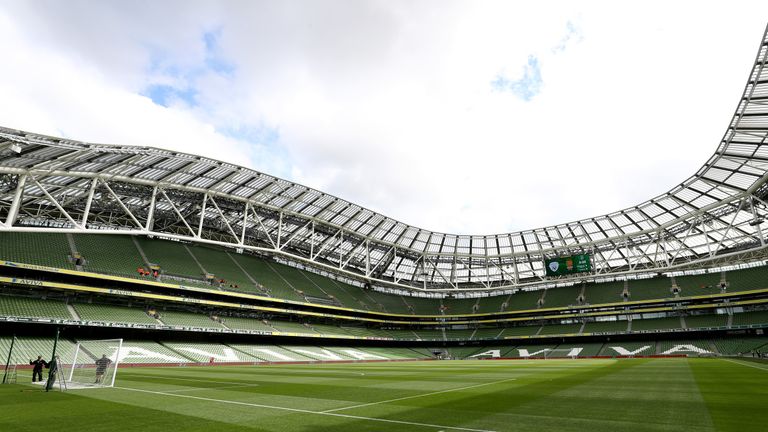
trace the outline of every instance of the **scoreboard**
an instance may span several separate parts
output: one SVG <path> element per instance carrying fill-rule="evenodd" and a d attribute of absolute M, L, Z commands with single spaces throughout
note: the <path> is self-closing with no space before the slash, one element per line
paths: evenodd
<path fill-rule="evenodd" d="M 558 276 L 591 271 L 591 260 L 589 254 L 580 254 L 571 256 L 561 257 L 545 260 L 546 276 Z"/>

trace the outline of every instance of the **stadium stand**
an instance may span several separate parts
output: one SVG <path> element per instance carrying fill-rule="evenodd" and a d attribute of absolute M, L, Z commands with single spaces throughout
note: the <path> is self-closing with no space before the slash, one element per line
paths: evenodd
<path fill-rule="evenodd" d="M 51 233 L 38 233 L 0 232 L 0 259 L 64 269 L 75 269 L 72 259 L 72 252 L 65 234 Z"/>
<path fill-rule="evenodd" d="M 10 360 L 12 363 L 21 364 L 27 364 L 30 359 L 34 359 L 39 355 L 48 361 L 51 357 L 53 352 L 54 340 L 52 337 L 18 337 L 14 346 L 14 350 Z M 57 353 L 64 359 L 71 358 L 74 344 L 66 339 L 60 339 L 57 345 Z M 12 337 L 0 337 L 0 352 L 3 354 L 2 365 L 8 360 L 6 356 L 10 352 Z"/>
<path fill-rule="evenodd" d="M 538 335 L 555 335 L 574 334 L 579 334 L 582 327 L 582 323 L 577 323 L 575 324 L 553 325 L 544 325 Z"/>
<path fill-rule="evenodd" d="M 655 331 L 683 328 L 679 317 L 670 317 L 668 318 L 644 319 L 636 319 L 631 322 L 631 331 L 635 332 L 638 331 L 644 331 L 657 330 Z"/>
<path fill-rule="evenodd" d="M 213 320 L 209 317 L 201 314 L 175 311 L 158 311 L 159 318 L 165 325 L 174 326 L 196 328 L 205 328 L 220 329 L 224 328 L 221 323 Z"/>
<path fill-rule="evenodd" d="M 624 281 L 618 281 L 616 282 L 611 282 L 587 284 L 585 291 L 585 301 L 590 304 L 614 303 L 625 301 L 621 294 L 624 290 Z"/>
<path fill-rule="evenodd" d="M 342 305 L 349 308 L 367 310 L 375 310 L 365 298 L 361 288 L 351 285 L 339 282 L 329 278 L 307 271 L 299 270 L 307 279 L 337 300 Z"/>
<path fill-rule="evenodd" d="M 692 315 L 684 317 L 686 328 L 690 329 L 697 328 L 711 328 L 726 327 L 728 322 L 728 315 L 722 314 L 718 315 Z"/>
<path fill-rule="evenodd" d="M 0 315 L 19 317 L 29 317 L 59 319 L 73 319 L 65 304 L 61 301 L 38 299 L 22 297 L 15 297 L 0 295 Z"/>
<path fill-rule="evenodd" d="M 130 340 L 124 340 L 121 348 L 120 359 L 122 364 L 151 364 L 186 363 L 194 361 L 193 359 L 176 352 L 157 342 L 152 341 Z"/>
<path fill-rule="evenodd" d="M 442 298 L 442 310 L 444 314 L 470 314 L 481 312 L 480 305 L 482 298 Z M 477 305 L 477 310 L 475 310 L 475 305 Z"/>
<path fill-rule="evenodd" d="M 658 278 L 629 280 L 630 301 L 648 300 L 666 298 L 672 298 L 673 296 L 671 289 L 671 280 L 666 277 L 662 277 Z"/>
<path fill-rule="evenodd" d="M 512 294 L 506 302 L 507 306 L 506 308 L 502 307 L 502 310 L 529 310 L 539 308 L 538 303 L 542 295 L 542 290 L 537 290 L 535 291 L 520 291 L 514 294 Z"/>
<path fill-rule="evenodd" d="M 714 347 L 708 340 L 676 340 L 672 341 L 659 341 L 657 344 L 657 350 L 656 354 L 670 355 L 675 354 L 683 354 L 691 356 L 704 355 L 712 355 L 715 351 Z"/>
<path fill-rule="evenodd" d="M 171 350 L 178 355 L 192 360 L 196 362 L 206 363 L 210 362 L 219 363 L 244 362 L 256 362 L 260 360 L 252 355 L 238 351 L 233 348 L 220 344 L 211 344 L 188 342 L 168 342 L 161 344 Z"/>
<path fill-rule="evenodd" d="M 469 329 L 449 330 L 445 330 L 446 339 L 451 340 L 468 340 L 475 334 L 475 329 Z"/>
<path fill-rule="evenodd" d="M 137 267 L 146 265 L 131 237 L 132 236 L 100 234 L 78 234 L 72 236 L 78 253 L 83 257 L 84 261 L 83 267 L 86 271 L 138 278 Z"/>
<path fill-rule="evenodd" d="M 687 297 L 703 295 L 720 294 L 721 292 L 720 284 L 721 276 L 719 272 L 717 273 L 710 273 L 697 275 L 681 276 L 675 277 L 676 284 L 680 290 L 680 297 Z"/>
<path fill-rule="evenodd" d="M 609 342 L 604 345 L 598 355 L 603 356 L 608 356 L 612 357 L 619 356 L 639 356 L 652 355 L 656 354 L 656 341 L 644 341 L 642 342 Z"/>
<path fill-rule="evenodd" d="M 311 326 L 300 323 L 291 322 L 283 321 L 270 321 L 270 325 L 280 332 L 293 333 L 314 334 L 318 334 Z"/>
<path fill-rule="evenodd" d="M 373 300 L 377 304 L 380 306 L 378 310 L 391 313 L 408 315 L 412 314 L 402 296 L 394 294 L 388 294 L 373 290 L 365 291 L 366 296 Z"/>
<path fill-rule="evenodd" d="M 428 340 L 441 341 L 445 340 L 443 331 L 438 329 L 436 330 L 428 330 L 421 329 L 417 330 L 412 330 L 418 337 L 419 339 L 424 340 Z"/>
<path fill-rule="evenodd" d="M 538 325 L 533 325 L 531 326 L 527 326 L 505 327 L 502 331 L 498 336 L 500 338 L 519 336 L 531 336 L 537 334 L 542 327 Z"/>
<path fill-rule="evenodd" d="M 726 272 L 726 276 L 727 292 L 734 292 L 768 288 L 768 266 L 762 265 L 762 266 L 744 269 L 734 270 Z"/>
<path fill-rule="evenodd" d="M 577 300 L 582 292 L 582 285 L 577 285 L 579 286 L 561 288 L 547 289 L 544 294 L 544 308 L 565 307 L 579 304 Z"/>
<path fill-rule="evenodd" d="M 272 266 L 265 260 L 247 255 L 231 254 L 230 256 L 258 283 L 263 286 L 265 290 L 270 296 L 287 300 L 298 301 L 304 302 L 306 300 L 273 270 Z"/>
<path fill-rule="evenodd" d="M 220 320 L 223 325 L 231 329 L 273 332 L 275 329 L 261 320 L 256 318 L 232 317 L 220 317 Z"/>
<path fill-rule="evenodd" d="M 293 362 L 300 361 L 304 362 L 309 361 L 314 361 L 313 358 L 300 354 L 279 346 L 269 345 L 244 345 L 238 344 L 229 346 L 241 352 L 257 358 L 263 361 L 272 362 Z"/>
<path fill-rule="evenodd" d="M 436 298 L 426 298 L 410 296 L 403 296 L 403 300 L 410 306 L 409 310 L 413 311 L 414 314 L 421 315 L 440 315 L 440 299 Z"/>
<path fill-rule="evenodd" d="M 135 308 L 98 304 L 75 303 L 73 306 L 82 321 L 92 321 L 118 323 L 128 323 L 152 325 L 159 325 L 158 321 L 148 315 L 140 308 Z"/>
<path fill-rule="evenodd" d="M 733 314 L 733 324 L 731 324 L 735 326 L 742 325 L 764 325 L 768 324 L 768 311 L 757 311 L 738 313 Z"/>
<path fill-rule="evenodd" d="M 497 339 L 504 329 L 495 327 L 493 328 L 478 328 L 474 334 L 473 339 L 477 340 L 482 339 Z M 535 327 L 535 330 L 538 330 L 538 327 Z"/>
<path fill-rule="evenodd" d="M 543 358 L 547 356 L 549 351 L 551 351 L 557 347 L 556 345 L 523 345 L 509 348 L 501 353 L 501 357 L 514 358 Z"/>
<path fill-rule="evenodd" d="M 180 242 L 164 240 L 149 239 L 140 237 L 136 238 L 141 249 L 151 264 L 160 264 L 161 272 L 196 280 L 203 283 L 203 270 L 195 261 L 193 257 L 188 250 L 186 245 Z"/>
<path fill-rule="evenodd" d="M 558 351 L 555 356 L 558 357 L 572 357 L 571 353 L 576 353 L 575 356 L 580 357 L 590 357 L 597 356 L 602 349 L 604 344 L 602 343 L 585 343 L 579 344 L 562 344 L 555 347 Z"/>
<path fill-rule="evenodd" d="M 717 338 L 712 340 L 712 343 L 719 353 L 725 355 L 735 355 L 750 354 L 754 351 L 758 350 L 762 352 L 768 351 L 767 344 L 768 346 L 768 337 L 746 337 L 744 338 Z"/>
<path fill-rule="evenodd" d="M 476 347 L 452 347 L 448 349 L 449 355 L 454 359 L 465 359 L 476 353 L 484 351 Z"/>
<path fill-rule="evenodd" d="M 213 275 L 215 280 L 214 285 L 224 289 L 233 290 L 254 291 L 253 284 L 245 273 L 235 264 L 230 256 L 227 252 L 213 249 L 202 246 L 189 246 L 188 248 L 191 253 L 205 270 L 208 273 Z"/>
<path fill-rule="evenodd" d="M 340 306 L 341 304 L 329 298 L 328 294 L 323 291 L 309 279 L 302 275 L 301 270 L 292 267 L 277 263 L 267 263 L 267 266 L 271 268 L 277 276 L 289 287 L 298 292 L 304 297 L 303 301 L 308 301 L 312 303 L 334 304 Z"/>
<path fill-rule="evenodd" d="M 586 333 L 597 333 L 604 332 L 611 333 L 626 332 L 628 327 L 628 320 L 618 320 L 616 321 L 608 321 L 590 322 L 586 323 L 583 332 Z"/>

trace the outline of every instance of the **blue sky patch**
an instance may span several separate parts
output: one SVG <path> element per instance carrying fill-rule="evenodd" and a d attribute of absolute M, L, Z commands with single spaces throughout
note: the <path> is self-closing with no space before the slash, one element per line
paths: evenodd
<path fill-rule="evenodd" d="M 155 104 L 167 107 L 173 105 L 175 101 L 182 101 L 190 106 L 196 106 L 197 91 L 189 87 L 181 89 L 168 85 L 157 84 L 148 86 L 142 94 L 150 98 Z"/>
<path fill-rule="evenodd" d="M 533 55 L 529 55 L 527 62 L 523 69 L 522 77 L 514 80 L 511 79 L 503 73 L 499 73 L 491 83 L 491 87 L 494 91 L 501 92 L 509 92 L 521 99 L 525 101 L 529 101 L 541 92 L 543 83 L 540 65 L 538 57 Z"/>

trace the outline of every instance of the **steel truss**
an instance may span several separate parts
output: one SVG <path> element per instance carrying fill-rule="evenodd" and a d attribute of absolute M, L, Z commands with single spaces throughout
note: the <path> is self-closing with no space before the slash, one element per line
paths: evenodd
<path fill-rule="evenodd" d="M 246 168 L 206 158 L 154 148 L 92 144 L 0 128 L 0 231 L 53 231 L 146 235 L 203 243 L 273 256 L 378 285 L 427 291 L 506 290 L 636 274 L 665 272 L 768 258 L 766 239 L 768 208 L 768 36 L 766 32 L 740 103 L 716 152 L 697 173 L 668 192 L 636 206 L 603 216 L 526 231 L 492 235 L 459 235 L 439 233 L 413 227 L 316 190 Z M 544 276 L 543 259 L 580 253 L 592 254 L 594 272 L 566 279 L 549 279 Z"/>

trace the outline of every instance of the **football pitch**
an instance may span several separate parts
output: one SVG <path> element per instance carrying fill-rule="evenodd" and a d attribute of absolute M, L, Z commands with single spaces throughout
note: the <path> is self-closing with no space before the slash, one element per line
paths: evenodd
<path fill-rule="evenodd" d="M 46 393 L 29 384 L 0 385 L 0 431 L 39 431 L 53 428 L 58 431 L 245 431 L 542 431 L 758 431 L 768 429 L 768 363 L 726 359 L 676 359 L 469 361 L 442 361 L 262 366 L 236 366 L 120 369 L 115 387 Z"/>

